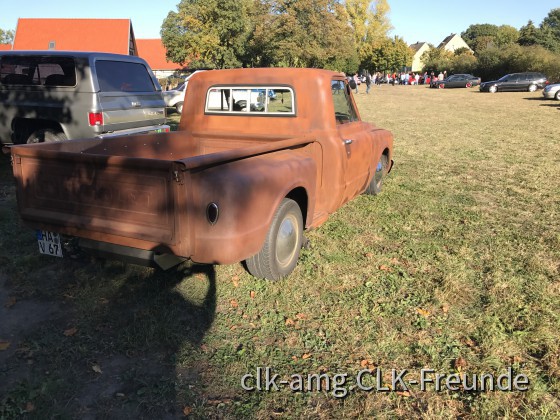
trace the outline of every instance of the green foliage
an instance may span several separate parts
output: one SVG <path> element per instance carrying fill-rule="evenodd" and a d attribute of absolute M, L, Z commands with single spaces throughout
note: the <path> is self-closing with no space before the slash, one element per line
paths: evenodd
<path fill-rule="evenodd" d="M 0 28 L 0 44 L 10 44 L 13 42 L 14 36 L 14 31 L 12 30 L 4 30 Z"/>
<path fill-rule="evenodd" d="M 163 43 L 167 50 L 167 58 L 174 62 L 183 64 L 187 63 L 192 67 L 213 67 L 220 68 L 237 67 L 242 64 L 241 58 L 244 53 L 244 46 L 249 36 L 249 14 L 250 0 L 181 0 L 177 12 L 170 12 L 163 23 L 161 33 Z"/>
<path fill-rule="evenodd" d="M 392 38 L 394 39 L 385 38 L 376 46 L 369 49 L 368 54 L 364 56 L 361 64 L 361 68 L 371 71 L 399 71 L 403 69 L 403 67 L 410 66 L 412 61 L 413 53 L 409 46 L 399 37 Z"/>

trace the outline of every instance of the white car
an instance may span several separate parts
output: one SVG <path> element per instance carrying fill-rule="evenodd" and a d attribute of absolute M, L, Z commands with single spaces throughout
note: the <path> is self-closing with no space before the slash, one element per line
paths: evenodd
<path fill-rule="evenodd" d="M 197 70 L 185 78 L 185 82 L 181 84 L 174 89 L 167 91 L 162 92 L 163 94 L 163 98 L 167 107 L 175 107 L 177 112 L 181 115 L 183 107 L 185 95 L 189 80 L 192 76 L 204 70 Z"/>
<path fill-rule="evenodd" d="M 551 84 L 546 86 L 543 90 L 543 97 L 546 99 L 553 99 L 560 100 L 560 83 L 556 84 Z"/>

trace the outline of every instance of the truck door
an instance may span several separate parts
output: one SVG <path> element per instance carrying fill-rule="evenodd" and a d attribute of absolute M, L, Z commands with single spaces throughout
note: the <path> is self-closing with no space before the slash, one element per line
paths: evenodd
<path fill-rule="evenodd" d="M 349 200 L 364 190 L 367 184 L 370 169 L 373 165 L 371 161 L 372 157 L 371 135 L 366 125 L 361 122 L 357 109 L 344 80 L 335 80 L 331 81 L 331 89 L 333 97 L 334 110 L 338 134 L 339 148 L 342 158 L 344 173 L 344 202 Z"/>

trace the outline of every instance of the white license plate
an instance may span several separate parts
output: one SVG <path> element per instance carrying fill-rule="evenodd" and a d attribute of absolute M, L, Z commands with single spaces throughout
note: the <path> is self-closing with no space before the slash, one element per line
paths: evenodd
<path fill-rule="evenodd" d="M 59 234 L 47 231 L 37 230 L 37 237 L 39 248 L 40 253 L 42 254 L 60 257 L 63 257 L 62 250 L 62 245 Z"/>

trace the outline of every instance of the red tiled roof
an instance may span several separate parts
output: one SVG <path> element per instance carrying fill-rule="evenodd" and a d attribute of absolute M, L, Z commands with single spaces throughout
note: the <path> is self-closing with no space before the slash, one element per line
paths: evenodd
<path fill-rule="evenodd" d="M 10 44 L 0 44 L 0 51 L 4 51 L 13 49 L 12 48 L 12 45 Z"/>
<path fill-rule="evenodd" d="M 183 67 L 178 64 L 170 62 L 166 60 L 166 50 L 161 40 L 162 39 L 137 39 L 136 42 L 139 56 L 148 62 L 148 63 L 153 70 L 175 70 Z"/>
<path fill-rule="evenodd" d="M 19 18 L 14 40 L 14 50 L 48 50 L 50 41 L 55 43 L 55 50 L 93 51 L 125 54 L 129 55 L 129 46 L 130 36 L 134 42 L 132 26 L 130 19 L 69 19 L 33 18 Z"/>

